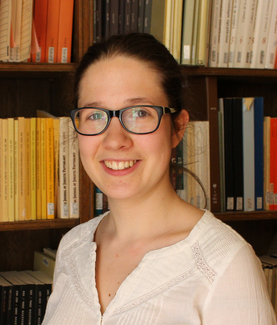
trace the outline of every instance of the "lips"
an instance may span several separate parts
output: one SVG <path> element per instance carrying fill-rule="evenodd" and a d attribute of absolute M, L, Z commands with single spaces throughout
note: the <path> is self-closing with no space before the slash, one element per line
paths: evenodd
<path fill-rule="evenodd" d="M 137 161 L 135 160 L 130 160 L 128 161 L 104 161 L 104 163 L 109 169 L 116 170 L 121 170 L 128 169 L 132 167 L 136 164 Z"/>

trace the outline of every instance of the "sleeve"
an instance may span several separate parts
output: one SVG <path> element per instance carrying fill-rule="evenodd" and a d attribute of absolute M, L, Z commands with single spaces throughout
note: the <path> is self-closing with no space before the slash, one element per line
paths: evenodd
<path fill-rule="evenodd" d="M 276 320 L 274 311 L 269 297 L 264 274 L 260 261 L 250 246 L 246 245 L 240 249 L 230 261 L 224 265 L 213 284 L 205 304 L 203 312 L 203 325 L 267 325 L 276 325 Z"/>

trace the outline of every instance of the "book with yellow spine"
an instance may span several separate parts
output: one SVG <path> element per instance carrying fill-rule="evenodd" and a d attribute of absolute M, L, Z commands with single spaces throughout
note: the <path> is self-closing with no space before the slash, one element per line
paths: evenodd
<path fill-rule="evenodd" d="M 3 119 L 0 119 L 0 153 L 0 206 L 3 207 L 3 192 L 4 188 L 3 177 L 3 150 L 4 152 L 3 145 Z M 3 215 L 0 215 L 0 221 L 2 221 L 2 219 Z"/>
<path fill-rule="evenodd" d="M 2 174 L 2 181 L 3 179 L 2 188 L 3 198 L 2 202 L 3 204 L 1 210 L 0 217 L 1 215 L 1 221 L 6 222 L 4 221 L 9 221 L 8 214 L 9 213 L 8 208 L 8 123 L 7 119 L 3 119 L 2 122 L 2 132 L 2 136 L 3 152 L 1 153 L 2 165 L 2 170 L 0 171 Z"/>
<path fill-rule="evenodd" d="M 46 119 L 42 118 L 41 119 L 41 152 L 41 180 L 41 219 L 46 219 L 47 217 L 47 206 L 46 191 L 47 193 L 46 186 L 46 176 L 47 178 L 46 171 Z"/>
<path fill-rule="evenodd" d="M 42 219 L 42 200 L 41 181 L 42 175 L 41 170 L 41 166 L 42 162 L 41 157 L 41 118 L 36 118 L 36 215 L 37 219 Z"/>
<path fill-rule="evenodd" d="M 25 118 L 23 117 L 19 117 L 17 118 L 18 124 L 18 220 L 26 220 L 26 158 L 25 145 L 26 147 L 25 138 Z"/>
<path fill-rule="evenodd" d="M 8 170 L 8 207 L 9 221 L 14 221 L 14 210 L 15 212 L 14 205 L 14 119 L 12 118 L 8 118 Z"/>
<path fill-rule="evenodd" d="M 32 220 L 36 220 L 36 118 L 30 118 L 30 180 L 31 200 L 30 215 L 30 219 Z"/>
<path fill-rule="evenodd" d="M 30 118 L 25 118 L 25 147 L 26 167 L 26 178 L 25 182 L 26 194 L 26 220 L 30 220 L 31 218 L 31 122 Z"/>
<path fill-rule="evenodd" d="M 53 219 L 54 217 L 54 202 L 55 198 L 54 189 L 54 123 L 53 118 L 46 118 L 46 177 L 46 189 L 47 211 L 47 219 Z"/>
<path fill-rule="evenodd" d="M 18 197 L 19 199 L 19 180 L 18 182 L 19 169 L 18 142 L 18 121 L 16 118 L 14 121 L 14 220 L 17 221 L 19 220 L 19 216 L 18 212 L 19 212 L 18 208 L 19 202 Z"/>

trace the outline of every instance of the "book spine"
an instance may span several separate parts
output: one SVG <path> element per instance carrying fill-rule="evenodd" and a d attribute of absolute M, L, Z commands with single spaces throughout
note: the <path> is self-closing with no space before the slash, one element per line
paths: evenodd
<path fill-rule="evenodd" d="M 20 44 L 20 61 L 25 61 L 29 59 L 30 57 L 31 50 L 32 34 L 33 12 L 33 0 L 24 0 L 22 3 L 21 27 Z"/>
<path fill-rule="evenodd" d="M 42 215 L 41 219 L 46 219 L 47 213 L 47 206 L 46 191 L 47 193 L 46 186 L 47 188 L 46 181 L 47 177 L 46 172 L 46 120 L 45 118 L 41 118 L 41 205 L 42 209 L 41 214 Z"/>
<path fill-rule="evenodd" d="M 145 4 L 144 21 L 144 26 L 143 24 L 144 33 L 150 33 L 151 28 L 151 24 L 152 6 L 152 1 L 154 0 L 145 0 Z"/>
<path fill-rule="evenodd" d="M 14 119 L 12 118 L 8 118 L 8 170 L 8 205 L 9 221 L 14 221 L 15 219 L 15 215 L 14 202 L 15 204 L 14 195 Z"/>
<path fill-rule="evenodd" d="M 54 190 L 54 125 L 53 118 L 46 118 L 46 173 L 46 189 L 47 211 L 47 219 L 53 219 L 54 217 L 54 195 L 55 197 Z"/>
<path fill-rule="evenodd" d="M 18 138 L 18 119 L 14 120 L 14 220 L 17 221 L 19 220 L 19 213 L 18 215 L 19 209 L 19 178 L 18 180 L 19 172 L 19 158 L 18 153 L 19 155 Z M 1 198 L 0 200 L 1 202 Z"/>
<path fill-rule="evenodd" d="M 244 165 L 244 211 L 255 211 L 255 155 L 254 132 L 254 98 L 243 98 L 243 131 Z"/>
<path fill-rule="evenodd" d="M 239 15 L 240 1 L 244 1 L 242 0 L 233 0 L 232 18 L 231 23 L 230 39 L 229 50 L 228 67 L 233 67 L 234 65 L 235 51 L 235 47 L 237 40 L 237 35 L 238 21 Z"/>
<path fill-rule="evenodd" d="M 124 34 L 125 24 L 125 0 L 119 0 L 119 16 L 118 21 L 119 25 L 118 29 L 119 27 L 119 34 Z M 144 0 L 140 0 L 144 3 L 146 1 Z M 142 26 L 143 24 L 145 22 L 142 22 Z M 143 29 L 143 26 L 142 27 Z"/>
<path fill-rule="evenodd" d="M 71 59 L 72 36 L 73 14 L 74 0 L 60 0 L 59 21 L 58 33 L 57 54 L 57 63 L 70 63 Z"/>
<path fill-rule="evenodd" d="M 18 219 L 21 220 L 26 220 L 26 142 L 25 137 L 26 139 L 25 128 L 25 118 L 23 117 L 18 117 L 18 183 L 19 181 L 18 190 Z"/>
<path fill-rule="evenodd" d="M 36 215 L 37 211 L 36 204 L 36 184 L 37 180 L 36 173 L 36 132 L 37 134 L 36 127 L 36 118 L 31 118 L 30 121 L 30 173 L 30 180 L 31 198 L 31 202 L 30 219 L 32 220 L 36 220 Z"/>
<path fill-rule="evenodd" d="M 35 2 L 34 17 L 34 21 L 36 32 L 38 42 L 40 50 L 41 51 L 37 53 L 32 55 L 32 62 L 45 62 L 46 42 L 46 38 L 47 18 L 48 4 L 48 0 L 36 0 Z"/>
<path fill-rule="evenodd" d="M 96 216 L 98 216 L 102 214 L 103 214 L 103 193 L 97 186 L 95 189 L 95 212 Z"/>
<path fill-rule="evenodd" d="M 69 152 L 69 146 L 68 141 L 69 143 L 68 124 L 69 122 L 67 117 L 60 117 L 60 139 L 59 144 L 60 142 L 59 157 L 59 196 L 58 203 L 59 201 L 58 214 L 58 218 L 69 218 L 69 176 L 69 165 L 68 161 L 69 157 L 68 150 Z"/>
<path fill-rule="evenodd" d="M 211 29 L 210 44 L 209 67 L 217 67 L 218 58 L 218 40 L 219 30 L 220 10 L 221 0 L 215 0 L 213 1 L 212 10 Z"/>
<path fill-rule="evenodd" d="M 48 0 L 48 12 L 47 16 L 46 35 L 46 43 L 45 62 L 50 63 L 56 63 L 57 61 L 57 53 L 58 39 L 59 19 L 60 5 L 60 1 L 54 0 Z"/>
<path fill-rule="evenodd" d="M 38 220 L 42 219 L 42 192 L 41 187 L 42 183 L 41 164 L 42 166 L 41 151 L 41 118 L 36 118 L 36 216 Z"/>
<path fill-rule="evenodd" d="M 119 25 L 119 0 L 113 0 L 115 1 L 111 1 L 110 6 L 110 36 L 119 34 L 118 33 Z"/>
<path fill-rule="evenodd" d="M 178 63 L 182 62 L 181 61 L 181 43 L 182 33 L 181 35 L 182 27 L 182 21 L 183 5 L 183 1 L 179 0 L 181 1 L 176 2 L 175 0 L 174 4 L 173 21 L 173 33 L 172 50 L 172 54 Z"/>
<path fill-rule="evenodd" d="M 3 169 L 4 171 L 3 164 L 3 151 L 4 153 L 3 144 L 3 131 L 2 133 L 3 127 L 3 119 L 0 118 L 0 154 L 1 152 L 0 159 L 0 205 L 2 208 L 4 203 L 3 194 L 4 187 L 3 174 Z M 1 218 L 0 216 L 0 221 L 2 221 L 3 215 Z"/>
<path fill-rule="evenodd" d="M 144 10 L 145 2 L 144 0 L 139 0 L 138 5 L 138 32 L 142 33 L 143 31 L 144 14 Z"/>
<path fill-rule="evenodd" d="M 131 4 L 131 32 L 138 32 L 138 0 L 130 0 L 132 1 Z"/>
<path fill-rule="evenodd" d="M 263 98 L 258 96 L 254 101 L 254 120 L 255 154 L 255 210 L 263 210 L 264 206 L 263 198 L 264 196 L 263 192 L 264 174 L 264 150 L 263 145 L 264 141 L 263 136 L 264 134 L 263 125 L 264 109 Z"/>
<path fill-rule="evenodd" d="M 242 99 L 240 98 L 233 98 L 233 143 L 234 145 L 233 150 L 234 154 L 233 158 L 234 166 L 234 190 L 235 210 L 240 211 L 244 209 L 244 195 L 243 166 L 243 130 Z"/>
<path fill-rule="evenodd" d="M 25 154 L 26 164 L 25 162 L 26 170 L 26 179 L 25 177 L 26 183 L 25 187 L 26 199 L 26 216 L 25 220 L 30 220 L 31 218 L 31 122 L 30 118 L 26 118 L 25 121 L 25 150 L 26 150 Z"/>
<path fill-rule="evenodd" d="M 76 137 L 76 133 L 75 131 L 71 120 L 69 120 L 69 176 L 69 191 L 70 213 L 70 218 L 79 218 L 79 152 L 78 141 Z"/>
<path fill-rule="evenodd" d="M 275 158 L 276 147 L 275 140 L 275 130 L 277 126 L 277 121 L 275 118 L 271 118 L 270 131 L 270 207 L 269 205 L 270 210 L 274 210 L 274 190 L 275 186 L 274 181 L 275 175 L 274 177 L 275 171 L 275 167 L 274 167 L 276 163 Z"/>
<path fill-rule="evenodd" d="M 271 16 L 269 32 L 269 37 L 268 42 L 266 55 L 265 68 L 270 69 L 274 69 L 275 59 L 277 44 L 277 3 L 275 0 L 273 3 L 272 13 Z"/>
<path fill-rule="evenodd" d="M 1 216 L 1 221 L 6 222 L 4 221 L 9 221 L 9 215 L 8 194 L 8 123 L 7 119 L 3 119 L 2 122 L 3 147 L 2 162 L 3 169 L 2 170 L 3 190 L 2 189 L 3 197 L 3 203 Z"/>
<path fill-rule="evenodd" d="M 264 206 L 265 210 L 269 210 L 270 200 L 270 122 L 271 118 L 269 116 L 265 116 L 264 119 Z"/>

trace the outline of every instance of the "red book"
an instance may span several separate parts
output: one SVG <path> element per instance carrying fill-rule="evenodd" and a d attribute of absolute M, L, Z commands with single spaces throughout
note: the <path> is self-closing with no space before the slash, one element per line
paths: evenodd
<path fill-rule="evenodd" d="M 34 54 L 32 56 L 32 62 L 45 62 L 45 56 L 46 36 L 47 14 L 48 0 L 35 0 L 34 15 L 34 21 L 37 38 L 40 49 L 40 53 Z"/>
<path fill-rule="evenodd" d="M 60 63 L 69 63 L 71 60 L 72 35 L 73 16 L 73 12 L 74 0 L 60 0 L 60 7 L 59 22 L 58 43 L 57 62 Z"/>
<path fill-rule="evenodd" d="M 277 210 L 277 172 L 276 168 L 277 158 L 277 118 L 271 118 L 271 122 L 270 129 L 271 127 L 270 134 L 270 206 L 270 210 Z"/>

